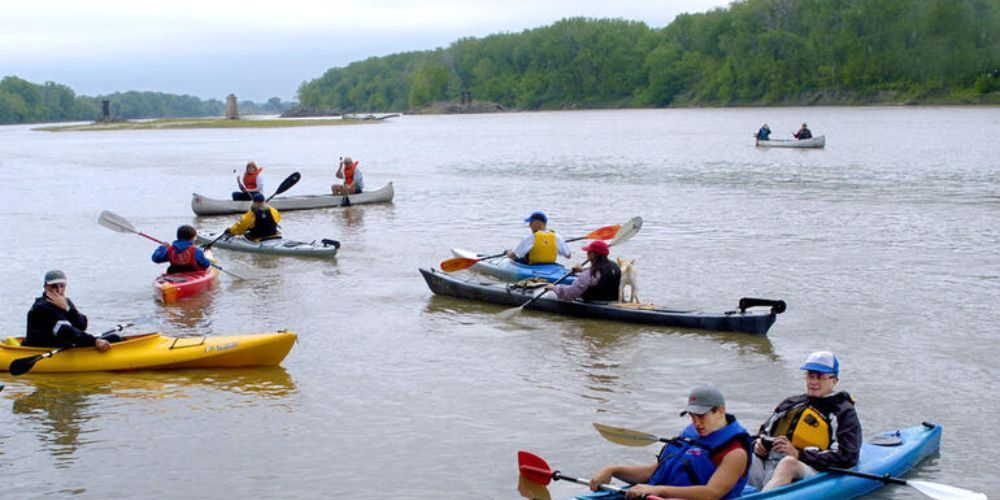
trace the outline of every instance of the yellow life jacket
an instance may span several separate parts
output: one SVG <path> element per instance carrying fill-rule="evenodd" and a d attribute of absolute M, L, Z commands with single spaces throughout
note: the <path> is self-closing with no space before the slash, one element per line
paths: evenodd
<path fill-rule="evenodd" d="M 538 231 L 534 233 L 534 243 L 527 257 L 528 264 L 541 264 L 556 263 L 558 254 L 555 233 L 550 231 Z"/>
<path fill-rule="evenodd" d="M 832 431 L 829 420 L 820 412 L 808 404 L 803 404 L 789 409 L 787 413 L 775 423 L 770 434 L 774 436 L 786 436 L 791 442 L 794 447 L 801 450 L 807 447 L 815 447 L 821 450 L 828 450 L 832 442 Z"/>

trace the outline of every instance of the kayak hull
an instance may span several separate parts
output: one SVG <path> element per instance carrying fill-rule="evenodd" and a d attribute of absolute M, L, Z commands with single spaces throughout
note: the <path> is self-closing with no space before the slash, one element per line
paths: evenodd
<path fill-rule="evenodd" d="M 775 139 L 763 141 L 759 140 L 755 143 L 757 147 L 782 148 L 821 148 L 825 147 L 825 135 L 821 135 L 809 139 L 797 140 L 791 140 Z"/>
<path fill-rule="evenodd" d="M 880 476 L 887 475 L 898 477 L 904 474 L 924 459 L 939 450 L 942 429 L 939 425 L 925 424 L 924 425 L 894 430 L 881 433 L 876 436 L 898 437 L 902 442 L 893 446 L 874 445 L 875 439 L 863 441 L 859 463 L 853 470 Z M 756 500 L 765 499 L 841 499 L 858 497 L 873 492 L 886 484 L 881 481 L 828 472 L 823 472 L 809 478 L 766 492 L 755 492 L 751 487 L 739 498 Z M 575 497 L 581 500 L 610 500 L 623 499 L 622 495 L 603 491 Z"/>
<path fill-rule="evenodd" d="M 156 298 L 161 302 L 165 304 L 173 303 L 180 299 L 197 296 L 211 289 L 218 280 L 219 273 L 214 267 L 201 272 L 163 274 L 155 279 L 153 285 Z"/>
<path fill-rule="evenodd" d="M 559 263 L 534 265 L 522 264 L 505 257 L 496 257 L 479 261 L 468 269 L 500 280 L 510 282 L 515 282 L 526 279 L 538 278 L 551 282 L 555 282 L 567 274 L 570 270 Z M 452 253 L 457 257 L 477 259 L 485 255 L 461 249 L 452 249 Z M 571 284 L 575 281 L 575 277 L 571 275 L 559 282 L 563 284 Z"/>
<path fill-rule="evenodd" d="M 323 195 L 315 195 L 276 197 L 267 203 L 280 211 L 328 208 L 335 208 L 348 205 L 344 203 L 344 196 L 327 194 Z M 244 213 L 249 210 L 250 201 L 235 201 L 228 199 L 213 199 L 193 192 L 192 196 L 191 207 L 196 215 L 202 216 Z M 354 205 L 391 202 L 394 197 L 394 184 L 390 182 L 378 189 L 348 196 L 349 206 Z"/>
<path fill-rule="evenodd" d="M 260 242 L 252 242 L 240 236 L 227 239 L 223 238 L 213 244 L 213 248 L 219 248 L 228 250 L 262 254 L 328 258 L 335 257 L 340 246 L 339 242 L 327 243 L 334 240 L 323 240 L 319 242 L 304 242 L 282 238 L 282 239 L 267 240 Z M 215 240 L 217 233 L 211 233 L 203 235 L 199 233 L 196 237 L 197 243 L 201 245 L 207 244 Z"/>
<path fill-rule="evenodd" d="M 82 347 L 65 350 L 50 358 L 39 360 L 32 369 L 30 373 L 51 373 L 105 371 L 151 370 L 264 366 L 274 366 L 280 364 L 290 350 L 296 339 L 295 333 L 283 331 L 272 333 L 208 337 L 172 337 L 154 333 L 127 337 L 124 341 L 112 344 L 112 350 L 101 353 L 90 347 Z M 0 344 L 0 368 L 7 372 L 13 360 L 45 353 L 52 348 L 36 348 L 11 345 L 9 340 Z"/>
<path fill-rule="evenodd" d="M 729 331 L 765 335 L 776 320 L 776 312 L 762 312 L 751 309 L 741 312 L 737 310 L 717 313 L 708 312 L 671 310 L 652 305 L 633 305 L 611 302 L 563 301 L 548 293 L 525 308 L 573 316 L 624 322 L 700 329 L 714 331 Z M 510 285 L 456 278 L 438 270 L 421 268 L 420 271 L 431 291 L 437 294 L 506 306 L 518 306 L 530 300 L 539 291 L 515 288 Z"/>

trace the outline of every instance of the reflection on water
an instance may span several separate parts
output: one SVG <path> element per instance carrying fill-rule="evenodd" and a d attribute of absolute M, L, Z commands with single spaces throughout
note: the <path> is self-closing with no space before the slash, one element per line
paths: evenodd
<path fill-rule="evenodd" d="M 177 336 L 190 336 L 201 335 L 211 323 L 211 317 L 215 310 L 213 303 L 215 296 L 219 292 L 218 285 L 213 290 L 191 297 L 181 299 L 173 303 L 164 305 L 162 316 L 163 320 L 171 326 L 170 335 Z"/>

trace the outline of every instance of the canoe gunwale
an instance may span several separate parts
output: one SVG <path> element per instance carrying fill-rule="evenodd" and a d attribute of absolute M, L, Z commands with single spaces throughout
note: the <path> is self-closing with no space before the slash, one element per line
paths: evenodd
<path fill-rule="evenodd" d="M 334 208 L 343 207 L 343 196 L 328 194 L 313 194 L 315 195 L 280 196 L 271 200 L 269 204 L 280 211 Z M 198 216 L 208 216 L 245 213 L 248 209 L 250 202 L 211 198 L 197 193 L 192 193 L 191 209 Z M 366 204 L 383 203 L 391 203 L 394 197 L 394 182 L 390 181 L 380 188 L 348 196 L 350 206 Z"/>

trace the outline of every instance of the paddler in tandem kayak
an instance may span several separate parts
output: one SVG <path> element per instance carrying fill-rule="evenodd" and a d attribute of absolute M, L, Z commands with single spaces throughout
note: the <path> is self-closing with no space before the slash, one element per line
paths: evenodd
<path fill-rule="evenodd" d="M 790 397 L 781 402 L 760 428 L 761 437 L 754 442 L 752 463 L 749 483 L 758 489 L 769 490 L 812 475 L 827 467 L 853 468 L 858 462 L 862 440 L 862 431 L 852 398 L 847 392 L 834 391 L 839 379 L 839 359 L 830 351 L 819 351 L 811 354 L 801 368 L 805 373 L 806 393 Z"/>
<path fill-rule="evenodd" d="M 27 315 L 26 335 L 22 345 L 26 347 L 75 347 L 92 346 L 100 352 L 105 352 L 111 348 L 111 342 L 120 341 L 121 337 L 115 334 L 99 337 L 86 333 L 88 322 L 87 317 L 78 311 L 75 305 L 66 295 L 68 281 L 63 271 L 53 270 L 45 274 L 43 283 L 44 293 L 36 299 Z"/>
<path fill-rule="evenodd" d="M 281 220 L 280 213 L 274 208 L 267 204 L 263 193 L 254 193 L 250 209 L 243 215 L 239 221 L 224 231 L 225 235 L 243 235 L 248 240 L 257 242 L 282 238 L 278 224 Z"/>
<path fill-rule="evenodd" d="M 169 262 L 166 274 L 200 272 L 209 268 L 211 264 L 201 249 L 195 246 L 196 229 L 189 225 L 182 225 L 177 230 L 176 234 L 177 238 L 169 247 L 161 245 L 153 252 L 151 259 L 155 263 L 162 263 Z"/>
<path fill-rule="evenodd" d="M 734 416 L 726 413 L 724 396 L 719 389 L 711 385 L 699 385 L 690 392 L 687 406 L 679 415 L 690 415 L 691 422 L 676 439 L 669 442 L 662 448 L 656 462 L 643 465 L 611 465 L 603 468 L 589 480 L 589 487 L 598 492 L 600 485 L 609 483 L 612 477 L 634 484 L 626 493 L 627 498 L 644 498 L 647 494 L 665 498 L 734 498 L 740 496 L 746 484 L 750 458 L 750 438 L 747 431 Z"/>
<path fill-rule="evenodd" d="M 571 271 L 578 274 L 576 280 L 570 285 L 547 284 L 545 288 L 553 291 L 559 299 L 570 301 L 580 298 L 589 301 L 616 301 L 619 297 L 619 288 L 621 277 L 621 272 L 619 266 L 608 258 L 610 250 L 608 244 L 601 240 L 595 240 L 582 248 L 587 254 L 587 258 L 590 265 L 586 270 L 579 266 L 574 266 Z"/>
<path fill-rule="evenodd" d="M 547 230 L 547 217 L 545 213 L 540 211 L 534 211 L 523 221 L 528 223 L 533 234 L 525 237 L 513 250 L 506 250 L 507 257 L 523 264 L 551 264 L 556 262 L 559 255 L 569 258 L 571 256 L 569 248 L 563 238 L 552 231 Z"/>
<path fill-rule="evenodd" d="M 234 191 L 231 198 L 235 201 L 246 201 L 251 200 L 254 193 L 263 193 L 263 177 L 261 174 L 263 169 L 259 167 L 252 160 L 246 164 L 244 173 L 241 178 L 237 176 L 237 180 L 240 191 Z"/>

